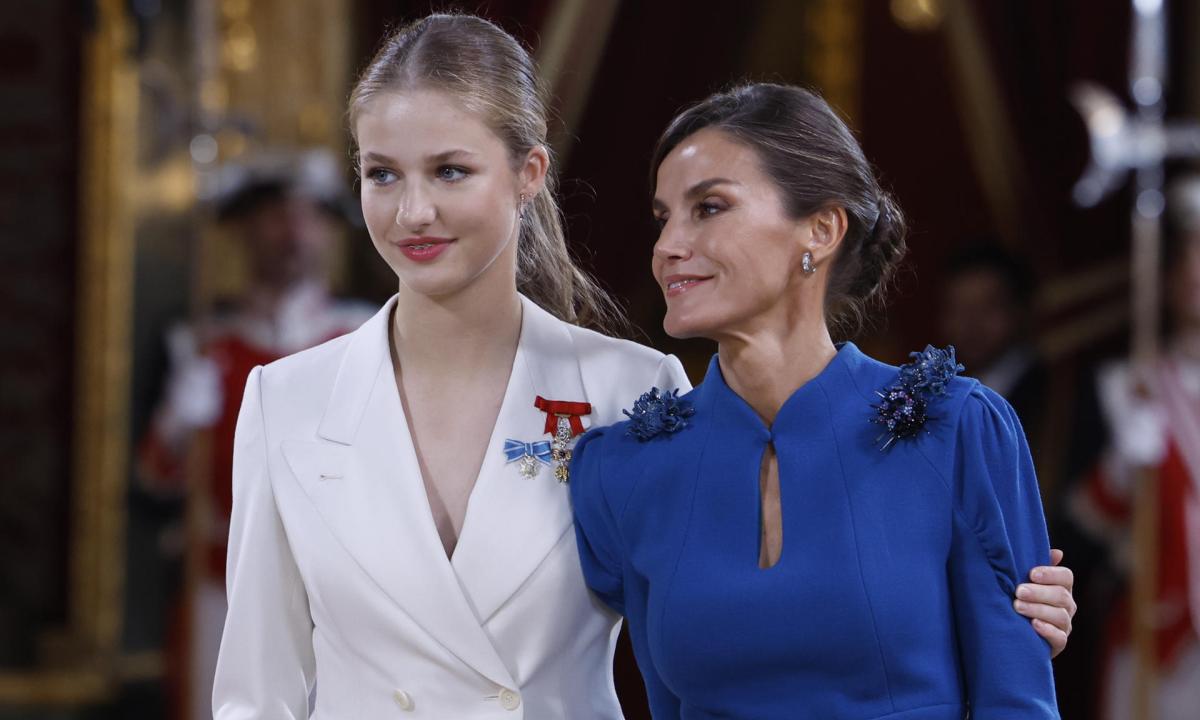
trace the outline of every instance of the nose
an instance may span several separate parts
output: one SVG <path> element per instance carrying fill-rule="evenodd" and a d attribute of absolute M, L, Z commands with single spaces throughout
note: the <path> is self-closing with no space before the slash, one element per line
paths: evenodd
<path fill-rule="evenodd" d="M 436 217 L 436 210 L 433 202 L 428 193 L 417 183 L 410 183 L 400 197 L 396 213 L 395 223 L 402 228 L 415 234 L 431 225 Z"/>
<path fill-rule="evenodd" d="M 663 261 L 679 261 L 689 259 L 692 253 L 690 243 L 685 229 L 673 223 L 668 219 L 662 227 L 658 238 L 654 246 L 653 253 L 656 260 Z"/>

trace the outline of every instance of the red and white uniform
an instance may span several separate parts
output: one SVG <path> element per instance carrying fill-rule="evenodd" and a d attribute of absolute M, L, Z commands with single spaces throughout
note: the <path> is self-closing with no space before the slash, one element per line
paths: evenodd
<path fill-rule="evenodd" d="M 1195 719 L 1200 703 L 1200 469 L 1200 362 L 1167 352 L 1152 372 L 1152 402 L 1133 395 L 1128 364 L 1110 367 L 1101 374 L 1100 395 L 1113 442 L 1085 483 L 1083 493 L 1075 498 L 1075 517 L 1110 541 L 1119 564 L 1127 568 L 1132 560 L 1129 530 L 1135 472 L 1140 465 L 1156 468 L 1158 487 L 1158 580 L 1155 597 L 1158 689 L 1156 717 L 1162 720 Z M 1101 716 L 1106 720 L 1121 720 L 1132 716 L 1134 666 L 1128 596 L 1115 606 L 1109 625 Z"/>

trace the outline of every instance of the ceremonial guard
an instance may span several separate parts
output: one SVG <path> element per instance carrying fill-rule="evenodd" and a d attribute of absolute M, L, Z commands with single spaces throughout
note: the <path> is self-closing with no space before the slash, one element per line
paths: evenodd
<path fill-rule="evenodd" d="M 1104 366 L 1098 377 L 1098 393 L 1109 438 L 1108 446 L 1072 502 L 1073 518 L 1110 548 L 1112 563 L 1127 574 L 1134 563 L 1130 528 L 1139 468 L 1151 468 L 1156 478 L 1157 582 L 1152 594 L 1155 617 L 1154 662 L 1156 717 L 1165 720 L 1193 718 L 1200 703 L 1200 529 L 1200 177 L 1179 184 L 1171 197 L 1177 232 L 1171 250 L 1165 293 L 1169 322 L 1166 344 L 1148 372 L 1143 393 L 1128 360 Z M 1105 719 L 1127 718 L 1133 703 L 1135 664 L 1130 617 L 1130 597 L 1120 598 L 1108 621 L 1101 702 Z"/>

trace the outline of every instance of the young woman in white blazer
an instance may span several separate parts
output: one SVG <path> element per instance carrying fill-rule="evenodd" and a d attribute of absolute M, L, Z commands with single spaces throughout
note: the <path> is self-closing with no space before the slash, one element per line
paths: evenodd
<path fill-rule="evenodd" d="M 422 717 L 449 720 L 481 718 L 621 718 L 610 667 L 620 619 L 589 594 L 582 580 L 566 487 L 567 447 L 581 430 L 621 419 L 621 409 L 649 387 L 690 388 L 678 359 L 580 327 L 601 326 L 616 314 L 608 298 L 571 261 L 564 242 L 546 139 L 546 109 L 530 57 L 510 35 L 477 17 L 433 15 L 392 33 L 360 79 L 351 99 L 350 120 L 359 151 L 363 209 L 373 244 L 398 277 L 398 292 L 368 323 L 349 335 L 251 372 L 236 432 L 228 573 L 228 612 L 214 687 L 217 720 L 314 718 L 339 719 Z M 1073 604 L 1061 587 L 1036 587 L 1047 618 Z M 1051 574 L 1049 582 L 1067 587 L 1070 579 Z M 1070 618 L 1058 622 L 1064 645 Z"/>

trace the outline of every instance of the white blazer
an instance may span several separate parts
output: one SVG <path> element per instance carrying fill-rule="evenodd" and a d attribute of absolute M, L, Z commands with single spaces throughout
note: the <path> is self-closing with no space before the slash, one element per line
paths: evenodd
<path fill-rule="evenodd" d="M 451 561 L 436 532 L 390 363 L 388 324 L 395 297 L 357 331 L 251 372 L 236 429 L 227 583 L 229 605 L 213 692 L 217 720 L 312 718 L 350 720 L 391 718 L 476 719 L 621 718 L 613 686 L 611 657 L 620 620 L 587 592 L 579 565 L 566 487 L 544 466 L 535 478 L 524 478 L 503 453 L 504 440 L 545 441 L 545 414 L 534 407 L 535 397 L 592 403 L 584 426 L 611 424 L 647 388 L 690 388 L 679 360 L 648 348 L 568 325 L 523 297 L 522 328 L 509 384 L 467 509 L 464 526 Z"/>

